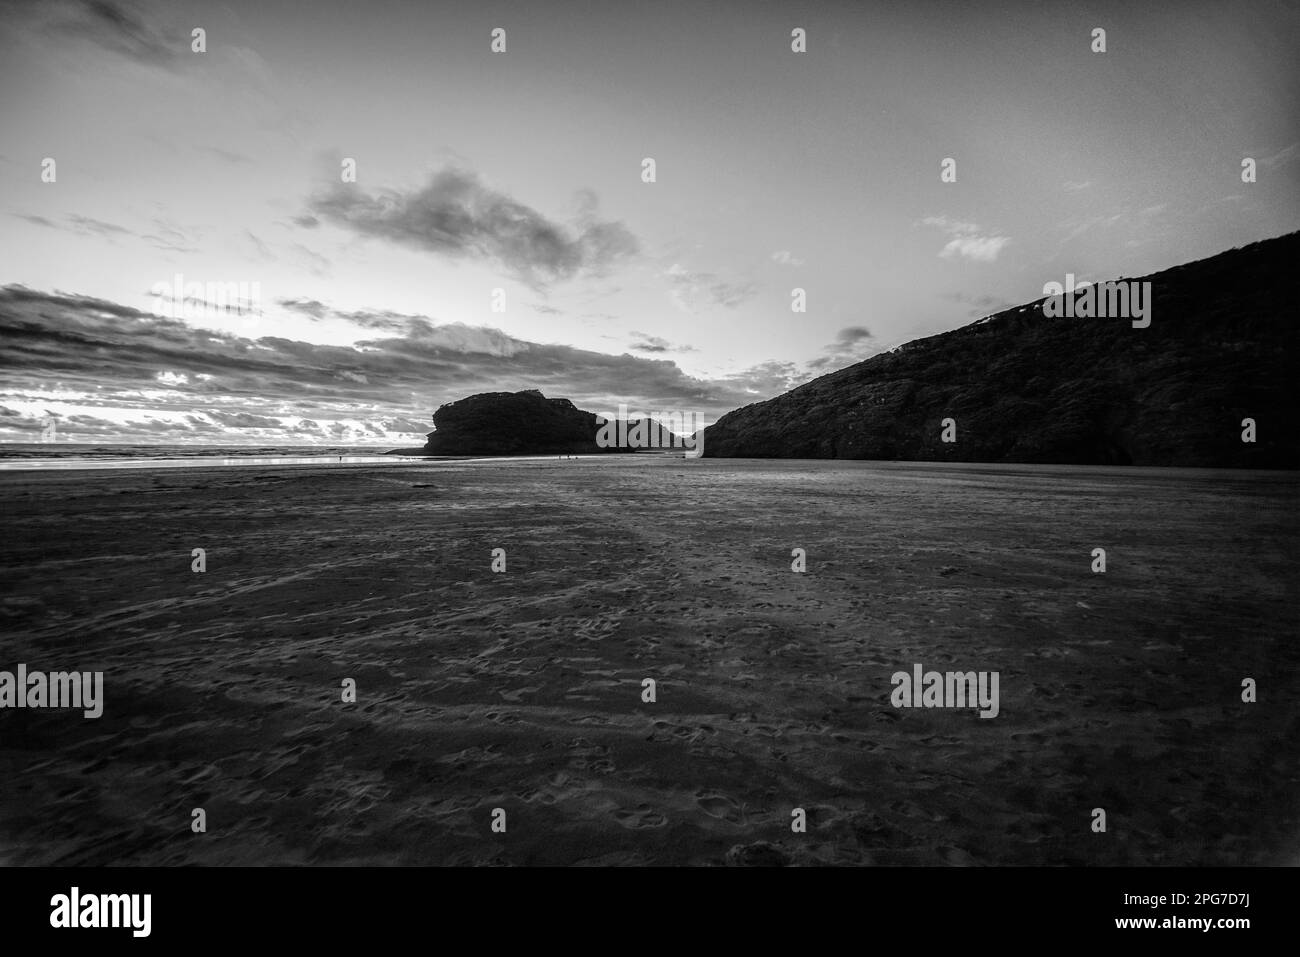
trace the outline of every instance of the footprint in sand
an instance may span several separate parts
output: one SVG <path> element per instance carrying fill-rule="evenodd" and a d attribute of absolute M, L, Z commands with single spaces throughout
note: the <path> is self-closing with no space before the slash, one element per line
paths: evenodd
<path fill-rule="evenodd" d="M 728 866 L 751 867 L 774 866 L 788 866 L 791 862 L 791 856 L 780 847 L 765 841 L 760 841 L 745 845 L 735 845 L 726 854 L 724 860 Z"/>
<path fill-rule="evenodd" d="M 594 744 L 584 738 L 575 738 L 569 744 L 570 766 L 579 770 L 590 771 L 598 773 L 609 773 L 616 769 L 613 761 L 607 756 L 612 752 L 608 746 Z"/>
<path fill-rule="evenodd" d="M 734 823 L 742 823 L 744 819 L 743 811 L 735 801 L 725 795 L 701 793 L 697 795 L 697 803 L 704 812 L 712 817 Z"/>
<path fill-rule="evenodd" d="M 545 805 L 552 805 L 556 803 L 558 799 L 557 793 L 550 789 L 528 788 L 518 794 L 519 800 L 529 804 L 536 802 Z"/>
<path fill-rule="evenodd" d="M 522 695 L 535 693 L 540 690 L 540 686 L 530 686 L 520 688 L 507 692 L 498 692 L 504 700 L 513 703 L 519 703 Z"/>
<path fill-rule="evenodd" d="M 656 811 L 647 804 L 640 804 L 634 810 L 622 809 L 617 810 L 614 815 L 619 824 L 628 829 L 657 828 L 665 825 L 667 821 L 666 816 Z"/>
<path fill-rule="evenodd" d="M 870 811 L 865 811 L 852 816 L 849 821 L 850 828 L 861 846 L 870 849 L 890 849 L 916 846 L 917 842 L 911 835 Z M 896 809 L 902 805 L 895 804 Z"/>
<path fill-rule="evenodd" d="M 476 799 L 468 796 L 459 796 L 451 798 L 444 799 L 429 807 L 429 813 L 439 817 L 461 813 L 477 807 L 480 802 Z"/>

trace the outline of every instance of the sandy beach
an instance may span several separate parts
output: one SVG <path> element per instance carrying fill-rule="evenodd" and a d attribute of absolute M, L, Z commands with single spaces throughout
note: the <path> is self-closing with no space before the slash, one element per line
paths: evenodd
<path fill-rule="evenodd" d="M 1300 695 L 1298 475 L 1275 472 L 709 460 L 622 456 L 571 460 L 1 474 L 0 668 L 103 670 L 104 716 L 28 708 L 0 712 L 0 864 L 913 864 L 1216 865 L 1292 863 L 1300 857 Z M 1000 672 L 1000 714 L 986 721 L 973 710 L 893 708 L 890 675 L 914 667 Z M 1241 702 L 1242 678 L 1258 681 L 1258 703 Z M 791 833 L 791 809 L 806 809 L 807 833 Z M 1107 549 L 1107 573 L 1090 571 L 1094 547 Z M 207 572 L 191 571 L 191 549 L 206 549 Z M 206 810 L 207 833 L 191 832 L 192 809 Z M 807 549 L 807 572 L 791 571 L 794 547 Z M 356 680 L 357 703 L 341 702 L 343 679 Z M 506 549 L 507 571 L 492 572 L 492 548 Z M 657 702 L 642 701 L 642 679 L 656 679 Z M 506 833 L 491 830 L 493 808 L 506 810 Z M 1090 828 L 1096 807 L 1107 810 L 1106 833 Z"/>

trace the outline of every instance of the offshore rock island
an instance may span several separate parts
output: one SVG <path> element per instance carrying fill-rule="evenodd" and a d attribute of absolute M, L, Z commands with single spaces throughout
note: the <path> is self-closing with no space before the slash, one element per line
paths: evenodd
<path fill-rule="evenodd" d="M 434 431 L 428 433 L 426 445 L 415 454 L 450 456 L 542 455 L 635 452 L 643 448 L 661 449 L 681 446 L 681 441 L 655 421 L 647 421 L 640 427 L 644 440 L 638 447 L 600 444 L 597 437 L 606 418 L 578 408 L 567 398 L 547 398 L 539 390 L 481 393 L 441 406 L 433 415 Z M 630 429 L 642 420 L 635 419 L 627 423 Z"/>

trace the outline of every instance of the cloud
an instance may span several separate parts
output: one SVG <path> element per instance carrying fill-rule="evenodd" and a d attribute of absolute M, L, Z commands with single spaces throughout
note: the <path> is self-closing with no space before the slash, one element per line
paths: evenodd
<path fill-rule="evenodd" d="M 21 219 L 37 225 L 78 235 L 106 238 L 117 236 L 132 237 L 158 248 L 172 251 L 189 252 L 194 251 L 190 238 L 182 231 L 159 219 L 151 221 L 157 232 L 141 232 L 91 217 L 75 214 L 65 215 L 59 223 L 38 215 L 15 214 Z"/>
<path fill-rule="evenodd" d="M 315 320 L 323 319 L 330 310 L 317 300 L 300 299 L 280 299 L 276 301 L 278 305 L 289 310 L 309 317 Z"/>
<path fill-rule="evenodd" d="M 291 247 L 313 275 L 320 277 L 328 277 L 331 273 L 331 263 L 327 258 L 311 250 L 301 243 L 293 242 Z"/>
<path fill-rule="evenodd" d="M 840 330 L 834 343 L 835 347 L 850 347 L 864 341 L 874 339 L 873 335 L 867 328 L 860 326 L 852 326 Z"/>
<path fill-rule="evenodd" d="M 276 261 L 277 258 L 262 240 L 249 230 L 245 229 L 243 234 L 250 240 L 259 259 L 265 261 Z"/>
<path fill-rule="evenodd" d="M 942 298 L 973 307 L 967 310 L 967 317 L 980 318 L 993 314 L 1014 304 L 1001 297 L 989 294 L 975 296 L 960 291 L 943 296 Z"/>
<path fill-rule="evenodd" d="M 1000 236 L 990 236 L 988 237 L 961 237 L 952 239 L 939 254 L 942 258 L 960 257 L 976 261 L 991 262 L 996 260 L 1002 248 L 1010 241 L 1008 237 Z"/>
<path fill-rule="evenodd" d="M 796 258 L 787 250 L 780 250 L 771 254 L 771 260 L 781 265 L 788 265 L 797 267 L 804 265 L 804 260 Z"/>
<path fill-rule="evenodd" d="M 1075 182 L 1077 181 L 1067 181 L 1063 184 L 1063 188 L 1068 192 L 1075 192 L 1091 187 L 1091 181 Z"/>
<path fill-rule="evenodd" d="M 1118 227 L 1131 233 L 1136 231 L 1140 234 L 1132 237 L 1124 244 L 1129 248 L 1145 244 L 1168 230 L 1160 230 L 1159 223 L 1167 209 L 1167 204 L 1159 203 L 1133 211 L 1123 210 L 1108 214 L 1099 214 L 1084 218 L 1073 218 L 1057 224 L 1055 228 L 1067 231 L 1058 243 L 1058 250 L 1084 234 L 1097 229 L 1109 230 Z M 1200 211 L 1211 208 L 1215 204 L 1211 203 Z M 1116 238 L 1108 238 L 1108 242 L 1118 242 Z"/>
<path fill-rule="evenodd" d="M 683 345 L 675 345 L 666 339 L 633 330 L 632 334 L 637 339 L 630 344 L 629 348 L 635 351 L 650 353 L 684 352 L 695 351 L 694 347 Z"/>
<path fill-rule="evenodd" d="M 851 326 L 840 329 L 833 342 L 823 347 L 823 355 L 807 362 L 808 369 L 819 374 L 829 369 L 839 368 L 858 362 L 865 358 L 873 351 L 876 340 L 870 330 L 863 326 Z"/>
<path fill-rule="evenodd" d="M 516 339 L 494 328 L 470 326 L 459 322 L 438 324 L 424 316 L 398 313 L 390 310 L 367 310 L 345 311 L 335 310 L 316 300 L 298 299 L 277 299 L 277 304 L 283 308 L 316 321 L 329 319 L 348 323 L 366 331 L 387 333 L 394 337 L 418 341 L 425 346 L 463 353 L 473 352 L 496 355 L 514 355 L 529 348 L 529 343 Z"/>
<path fill-rule="evenodd" d="M 200 148 L 233 165 L 243 165 L 253 163 L 252 159 L 244 154 L 217 147 L 208 146 Z"/>
<path fill-rule="evenodd" d="M 1276 153 L 1270 156 L 1261 159 L 1259 163 L 1267 169 L 1272 169 L 1284 166 L 1294 160 L 1300 151 L 1300 142 L 1295 142 Z"/>
<path fill-rule="evenodd" d="M 1003 248 L 1011 241 L 1009 237 L 984 232 L 977 224 L 952 220 L 945 216 L 923 218 L 922 224 L 937 227 L 952 237 L 938 254 L 942 258 L 964 258 L 979 262 L 990 262 L 995 261 Z"/>
<path fill-rule="evenodd" d="M 432 334 L 435 327 L 426 317 L 397 313 L 389 310 L 377 311 L 358 310 L 349 312 L 331 311 L 330 315 L 348 322 L 367 330 L 392 333 L 403 336 L 424 337 Z"/>
<path fill-rule="evenodd" d="M 41 216 L 22 214 L 17 214 L 19 218 L 37 225 L 79 234 L 105 237 L 118 235 L 139 236 L 134 231 L 118 225 L 78 214 L 64 215 L 62 225 Z"/>
<path fill-rule="evenodd" d="M 757 284 L 752 282 L 733 282 L 722 279 L 713 273 L 689 271 L 677 263 L 673 263 L 661 275 L 671 283 L 668 292 L 670 302 L 681 311 L 691 314 L 713 306 L 734 308 L 755 295 L 758 290 Z"/>
<path fill-rule="evenodd" d="M 250 338 L 203 329 L 106 300 L 36 291 L 13 285 L 0 288 L 0 405 L 23 413 L 22 429 L 0 421 L 0 434 L 30 434 L 47 407 L 61 416 L 60 436 L 102 439 L 140 437 L 237 441 L 255 427 L 261 440 L 331 441 L 341 435 L 335 427 L 360 429 L 378 442 L 387 421 L 417 422 L 425 432 L 431 413 L 441 404 L 481 392 L 535 388 L 588 409 L 615 408 L 620 401 L 646 408 L 697 409 L 711 418 L 777 391 L 778 374 L 770 371 L 712 379 L 689 377 L 672 361 L 651 356 L 616 355 L 516 339 L 499 330 L 382 311 L 338 312 L 309 299 L 285 299 L 281 304 L 305 315 L 318 311 L 385 334 L 345 346 L 317 344 L 276 337 Z M 82 429 L 65 427 L 74 414 L 89 415 L 110 423 Z M 300 432 L 302 419 L 320 424 L 319 434 Z M 241 415 L 277 420 L 273 426 Z"/>
<path fill-rule="evenodd" d="M 654 353 L 665 353 L 671 351 L 670 345 L 667 340 L 662 339 L 658 337 L 647 337 L 641 341 L 630 344 L 629 348 L 635 351 Z"/>
<path fill-rule="evenodd" d="M 282 422 L 278 419 L 246 412 L 230 413 L 210 409 L 206 414 L 217 423 L 228 428 L 269 428 L 278 429 L 282 427 Z"/>
<path fill-rule="evenodd" d="M 154 218 L 153 223 L 156 233 L 140 234 L 141 238 L 155 246 L 162 249 L 184 252 L 193 252 L 194 248 L 190 237 L 179 228 L 160 218 Z"/>
<path fill-rule="evenodd" d="M 105 0 L 57 0 L 51 3 L 39 5 L 41 21 L 37 28 L 48 35 L 73 37 L 91 42 L 101 48 L 139 63 L 170 68 L 176 64 L 181 40 L 169 39 L 143 16 L 126 4 Z"/>
<path fill-rule="evenodd" d="M 471 258 L 500 263 L 523 283 L 536 288 L 584 274 L 598 275 L 618 261 L 637 253 L 638 242 L 622 224 L 594 219 L 593 201 L 583 205 L 576 228 L 565 227 L 506 195 L 484 186 L 476 175 L 453 167 L 437 172 L 426 186 L 416 191 L 382 190 L 372 196 L 353 184 L 335 183 L 309 200 L 310 213 L 362 236 L 377 238 L 451 258 Z"/>
<path fill-rule="evenodd" d="M 1058 245 L 1063 246 L 1084 233 L 1098 226 L 1109 227 L 1114 225 L 1124 218 L 1124 213 L 1117 213 L 1109 216 L 1099 215 L 1080 220 L 1069 220 L 1060 224 L 1060 228 L 1065 228 L 1069 230 L 1065 236 Z"/>
<path fill-rule="evenodd" d="M 67 217 L 76 229 L 88 233 L 99 235 L 135 235 L 132 231 L 123 227 L 92 218 L 73 214 Z"/>
<path fill-rule="evenodd" d="M 744 396 L 743 404 L 749 404 L 779 395 L 815 377 L 792 361 L 772 360 L 752 366 L 739 373 L 727 377 L 724 381 L 729 385 L 741 391 Z"/>

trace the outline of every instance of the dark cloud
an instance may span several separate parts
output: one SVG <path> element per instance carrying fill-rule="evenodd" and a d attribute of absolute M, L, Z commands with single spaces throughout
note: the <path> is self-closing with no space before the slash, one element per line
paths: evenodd
<path fill-rule="evenodd" d="M 435 341 L 448 350 L 458 352 L 480 352 L 492 354 L 513 354 L 527 345 L 491 327 L 474 327 L 459 323 L 435 324 L 426 317 L 387 311 L 341 311 L 332 309 L 316 300 L 300 299 L 277 299 L 280 306 L 314 320 L 333 319 L 345 321 L 366 330 L 389 333 L 398 336 L 421 340 L 427 343 Z"/>
<path fill-rule="evenodd" d="M 123 227 L 89 217 L 73 214 L 67 217 L 70 223 L 77 229 L 83 232 L 96 235 L 135 235 L 132 231 Z"/>
<path fill-rule="evenodd" d="M 189 415 L 185 417 L 191 428 L 195 431 L 213 433 L 220 433 L 223 429 L 208 419 L 195 415 Z"/>
<path fill-rule="evenodd" d="M 332 316 L 345 320 L 364 329 L 414 337 L 432 335 L 434 328 L 433 324 L 425 317 L 386 311 L 375 311 L 330 312 Z"/>
<path fill-rule="evenodd" d="M 300 299 L 277 299 L 277 304 L 284 308 L 310 317 L 316 320 L 322 319 L 329 312 L 328 308 L 316 300 Z"/>
<path fill-rule="evenodd" d="M 634 351 L 650 353 L 685 352 L 696 351 L 693 346 L 675 345 L 667 340 L 662 338 L 633 330 L 631 334 L 637 338 L 628 347 Z"/>
<path fill-rule="evenodd" d="M 823 355 L 808 362 L 809 378 L 822 373 L 854 364 L 866 358 L 873 350 L 875 336 L 865 326 L 850 326 L 839 330 L 834 341 L 823 348 Z"/>
<path fill-rule="evenodd" d="M 527 342 L 493 329 L 380 311 L 332 313 L 392 335 L 365 339 L 352 346 L 321 345 L 271 336 L 252 339 L 216 332 L 99 299 L 6 286 L 0 289 L 0 374 L 11 406 L 20 392 L 30 397 L 52 387 L 83 398 L 76 404 L 141 409 L 140 419 L 160 409 L 160 393 L 170 410 L 193 415 L 188 427 L 220 433 L 223 428 L 269 427 L 292 433 L 302 418 L 321 424 L 341 419 L 362 421 L 371 432 L 384 421 L 425 423 L 439 405 L 479 392 L 539 389 L 549 396 L 566 397 L 586 409 L 614 408 L 621 402 L 646 408 L 699 410 L 712 420 L 731 409 L 785 390 L 778 373 L 760 368 L 738 376 L 709 380 L 688 377 L 674 362 L 653 358 L 599 353 L 562 345 Z M 213 411 L 258 417 L 219 423 Z M 293 424 L 273 426 L 252 423 L 271 415 Z M 301 309 L 314 309 L 314 300 L 284 300 Z"/>
<path fill-rule="evenodd" d="M 860 326 L 852 326 L 840 330 L 837 334 L 834 346 L 841 347 L 853 346 L 860 342 L 872 339 L 873 335 L 867 328 Z"/>
<path fill-rule="evenodd" d="M 481 259 L 499 263 L 525 284 L 537 287 L 584 274 L 601 274 L 606 268 L 637 251 L 637 241 L 621 223 L 595 221 L 589 207 L 585 208 L 575 229 L 553 222 L 531 208 L 483 185 L 474 174 L 450 167 L 434 175 L 428 185 L 417 191 L 382 190 L 372 196 L 354 184 L 337 183 L 310 199 L 310 213 L 363 236 L 378 238 L 453 258 Z"/>
<path fill-rule="evenodd" d="M 210 410 L 205 413 L 219 425 L 230 428 L 281 428 L 280 420 L 245 412 L 233 413 L 222 412 L 218 410 Z"/>
<path fill-rule="evenodd" d="M 769 360 L 722 379 L 728 390 L 743 397 L 736 403 L 736 407 L 773 398 L 809 381 L 819 373 L 813 373 L 793 362 L 782 360 Z"/>
<path fill-rule="evenodd" d="M 188 49 L 188 39 L 168 39 L 156 24 L 128 5 L 110 0 L 57 0 L 39 7 L 44 17 L 42 28 L 46 33 L 80 38 L 93 43 L 104 49 L 143 64 L 168 67 L 175 66 L 180 48 Z"/>
<path fill-rule="evenodd" d="M 107 236 L 116 235 L 139 235 L 125 227 L 77 214 L 65 215 L 62 225 L 39 215 L 18 214 L 18 218 L 38 225 L 85 235 Z"/>
<path fill-rule="evenodd" d="M 158 248 L 186 252 L 193 251 L 189 238 L 181 231 L 157 219 L 153 221 L 157 233 L 142 233 L 116 224 L 77 214 L 65 215 L 60 223 L 38 215 L 16 214 L 19 218 L 34 224 L 79 235 L 104 237 L 127 236 L 139 239 Z"/>

